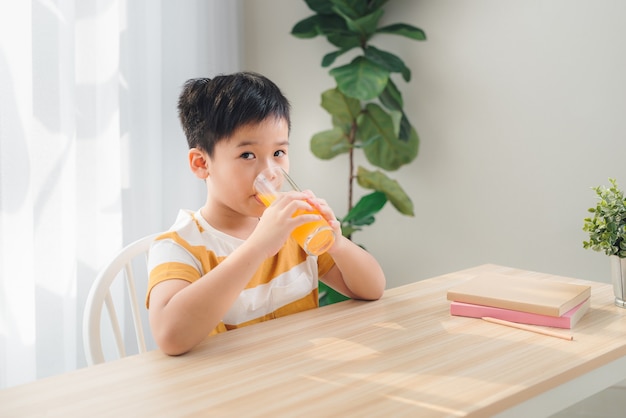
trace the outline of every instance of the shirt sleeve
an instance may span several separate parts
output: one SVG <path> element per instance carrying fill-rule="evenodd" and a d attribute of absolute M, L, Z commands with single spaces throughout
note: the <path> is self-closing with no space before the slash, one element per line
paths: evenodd
<path fill-rule="evenodd" d="M 168 233 L 157 238 L 151 247 L 148 258 L 148 266 L 149 276 L 146 297 L 146 307 L 149 308 L 149 301 L 151 290 L 158 284 L 166 280 L 177 279 L 193 282 L 199 279 L 202 275 L 201 262 L 170 236 L 173 233 Z"/>

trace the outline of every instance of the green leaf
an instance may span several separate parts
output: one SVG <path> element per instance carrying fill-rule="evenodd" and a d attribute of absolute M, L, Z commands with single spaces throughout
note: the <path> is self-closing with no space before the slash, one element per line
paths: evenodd
<path fill-rule="evenodd" d="M 367 6 L 368 1 L 358 0 L 327 0 L 333 4 L 333 11 L 339 15 L 347 17 L 351 19 L 356 19 L 367 14 L 368 14 L 369 10 Z"/>
<path fill-rule="evenodd" d="M 342 220 L 342 223 L 348 223 L 354 225 L 368 225 L 374 222 L 374 215 L 379 212 L 388 200 L 385 194 L 379 191 L 372 192 L 373 193 L 363 196 L 359 201 Z"/>
<path fill-rule="evenodd" d="M 349 50 L 360 45 L 360 36 L 349 30 L 344 19 L 333 12 L 332 14 L 318 14 L 303 20 L 297 23 L 292 30 L 292 34 L 297 37 L 304 38 L 311 38 L 318 35 L 325 36 L 330 43 L 336 46 L 341 50 Z"/>
<path fill-rule="evenodd" d="M 385 4 L 386 4 L 388 0 L 370 0 L 366 3 L 368 3 L 368 6 L 369 10 L 375 10 L 380 8 Z"/>
<path fill-rule="evenodd" d="M 329 41 L 333 43 L 331 38 L 337 38 L 340 45 L 347 44 L 350 37 L 357 39 L 355 44 L 353 39 L 351 47 L 360 46 L 360 42 L 359 38 L 349 31 L 344 20 L 335 14 L 331 15 L 327 15 L 317 14 L 304 19 L 294 25 L 291 34 L 296 37 L 301 38 L 312 38 L 318 35 L 326 36 Z"/>
<path fill-rule="evenodd" d="M 294 25 L 294 27 L 290 30 L 292 35 L 298 38 L 313 38 L 318 35 L 329 36 L 348 36 L 352 35 L 343 19 L 335 14 L 331 15 L 325 15 L 317 14 L 303 19 Z"/>
<path fill-rule="evenodd" d="M 394 54 L 381 50 L 372 46 L 368 46 L 365 50 L 365 57 L 376 64 L 386 69 L 391 72 L 401 73 L 405 81 L 410 81 L 411 73 L 402 60 Z"/>
<path fill-rule="evenodd" d="M 364 57 L 360 56 L 355 58 L 352 62 L 343 66 L 332 69 L 330 73 L 335 79 L 338 87 L 345 95 L 364 101 L 371 100 L 379 96 L 385 88 L 389 78 L 389 71 Z"/>
<path fill-rule="evenodd" d="M 370 14 L 358 18 L 349 16 L 338 11 L 338 12 L 344 19 L 348 28 L 353 32 L 359 34 L 362 39 L 368 39 L 376 32 L 380 18 L 384 13 L 383 9 L 379 9 Z"/>
<path fill-rule="evenodd" d="M 350 138 L 350 135 L 353 125 L 352 123 L 346 123 L 346 121 L 334 116 L 332 118 L 332 122 L 333 128 L 337 128 L 341 130 L 347 138 Z"/>
<path fill-rule="evenodd" d="M 333 124 L 344 127 L 346 132 L 348 132 L 353 123 L 356 121 L 357 117 L 361 111 L 361 106 L 360 101 L 344 95 L 338 89 L 335 88 L 324 91 L 322 94 L 321 106 L 329 113 L 333 116 Z"/>
<path fill-rule="evenodd" d="M 411 200 L 396 180 L 391 179 L 385 174 L 378 170 L 374 172 L 368 170 L 360 166 L 357 171 L 357 181 L 360 186 L 369 189 L 373 189 L 384 193 L 393 206 L 401 213 L 408 216 L 414 216 L 414 211 L 413 204 Z"/>
<path fill-rule="evenodd" d="M 379 99 L 384 106 L 388 109 L 398 111 L 402 113 L 398 138 L 403 141 L 407 141 L 410 137 L 413 128 L 403 110 L 403 100 L 400 92 L 390 78 L 384 91 L 379 97 Z"/>
<path fill-rule="evenodd" d="M 374 103 L 368 103 L 364 113 L 360 114 L 357 120 L 358 127 L 357 138 L 364 144 L 363 149 L 368 161 L 375 166 L 388 170 L 395 170 L 402 166 L 414 160 L 417 155 L 419 143 L 419 139 L 414 129 L 411 129 L 411 133 L 407 140 L 400 140 L 394 128 L 393 118 L 378 105 Z"/>
<path fill-rule="evenodd" d="M 330 159 L 340 154 L 348 152 L 351 147 L 349 142 L 343 131 L 339 128 L 333 128 L 333 129 L 317 133 L 311 138 L 310 145 L 311 152 L 317 157 L 324 160 Z"/>
<path fill-rule="evenodd" d="M 291 34 L 297 38 L 306 39 L 313 38 L 319 35 L 318 24 L 319 18 L 318 14 L 304 19 L 295 24 L 292 29 Z"/>
<path fill-rule="evenodd" d="M 322 62 L 322 67 L 328 67 L 333 64 L 337 57 L 338 57 L 345 53 L 346 52 L 350 50 L 348 49 L 341 49 L 327 54 L 323 57 Z"/>
<path fill-rule="evenodd" d="M 324 283 L 320 281 L 318 286 L 319 298 L 319 305 L 324 306 L 332 304 L 343 301 L 348 300 L 349 298 L 331 288 Z"/>
<path fill-rule="evenodd" d="M 327 35 L 328 41 L 339 49 L 343 49 L 347 51 L 354 48 L 359 47 L 361 43 L 360 37 L 350 32 L 345 31 L 341 32 L 338 32 Z"/>
<path fill-rule="evenodd" d="M 389 79 L 387 84 L 381 95 L 380 94 L 379 99 L 384 106 L 390 110 L 403 111 L 403 101 L 401 93 L 393 81 Z"/>
<path fill-rule="evenodd" d="M 413 137 L 417 141 L 417 145 L 419 145 L 419 138 L 415 130 L 406 116 L 404 112 L 402 112 L 402 117 L 400 121 L 400 128 L 398 136 L 398 139 L 402 141 L 410 141 Z"/>
<path fill-rule="evenodd" d="M 377 33 L 384 33 L 398 35 L 407 37 L 411 39 L 418 40 L 426 40 L 426 36 L 425 32 L 421 29 L 411 25 L 401 23 L 397 24 L 394 24 L 377 29 Z"/>
<path fill-rule="evenodd" d="M 329 36 L 337 34 L 344 35 L 351 35 L 346 25 L 344 20 L 340 17 L 336 15 L 318 15 L 318 19 L 317 24 L 319 33 L 325 36 Z"/>
<path fill-rule="evenodd" d="M 395 136 L 399 138 L 400 140 L 399 133 L 401 124 L 404 118 L 404 114 L 402 112 L 394 111 L 393 111 L 389 113 L 389 114 L 392 119 L 393 127 Z"/>
<path fill-rule="evenodd" d="M 305 2 L 309 8 L 317 13 L 322 14 L 334 14 L 333 8 L 333 4 L 327 0 L 305 0 Z"/>

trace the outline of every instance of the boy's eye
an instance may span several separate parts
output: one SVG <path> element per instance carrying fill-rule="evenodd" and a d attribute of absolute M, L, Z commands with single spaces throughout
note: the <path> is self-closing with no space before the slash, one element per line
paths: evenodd
<path fill-rule="evenodd" d="M 280 157 L 286 155 L 285 151 L 281 150 L 279 150 L 274 153 L 275 158 L 276 157 Z"/>
<path fill-rule="evenodd" d="M 243 159 L 252 159 L 254 158 L 254 154 L 250 152 L 243 152 L 240 157 Z"/>

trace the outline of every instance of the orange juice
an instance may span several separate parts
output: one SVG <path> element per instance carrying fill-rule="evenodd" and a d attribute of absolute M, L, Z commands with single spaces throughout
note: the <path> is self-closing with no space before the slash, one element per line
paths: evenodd
<path fill-rule="evenodd" d="M 319 255 L 327 251 L 334 242 L 335 238 L 334 233 L 325 219 L 320 219 L 320 220 L 307 223 L 296 228 L 292 231 L 291 235 L 306 252 L 311 255 Z M 318 211 L 298 211 L 294 216 L 304 213 L 311 213 L 318 214 Z"/>
<path fill-rule="evenodd" d="M 310 255 L 319 255 L 325 252 L 334 242 L 334 232 L 326 220 L 324 218 L 304 224 L 296 228 L 292 231 L 291 235 L 302 248 Z M 259 194 L 259 199 L 268 207 L 276 198 L 276 196 L 267 194 Z M 293 215 L 293 217 L 304 214 L 321 214 L 316 210 L 307 211 L 305 210 L 297 210 Z"/>
<path fill-rule="evenodd" d="M 268 207 L 276 200 L 276 196 L 275 195 L 265 194 L 258 194 L 259 199 L 263 202 L 266 207 Z"/>

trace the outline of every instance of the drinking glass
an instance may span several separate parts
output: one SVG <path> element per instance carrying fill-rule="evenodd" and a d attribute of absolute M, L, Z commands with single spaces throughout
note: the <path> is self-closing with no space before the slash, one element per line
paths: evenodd
<path fill-rule="evenodd" d="M 315 256 L 319 255 L 327 251 L 334 242 L 335 238 L 334 231 L 323 217 L 319 220 L 310 222 L 297 227 L 292 231 L 291 235 L 304 250 L 307 254 Z M 260 200 L 268 207 L 277 197 L 278 193 L 285 192 L 291 190 L 300 191 L 300 189 L 296 184 L 282 168 L 278 166 L 273 166 L 265 169 L 257 176 L 254 182 L 254 187 Z M 321 215 L 317 209 L 313 208 L 313 210 L 297 210 L 293 215 L 294 217 L 303 214 L 316 214 Z"/>

